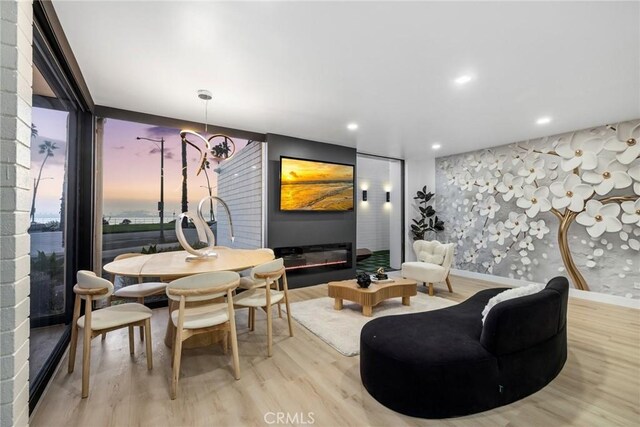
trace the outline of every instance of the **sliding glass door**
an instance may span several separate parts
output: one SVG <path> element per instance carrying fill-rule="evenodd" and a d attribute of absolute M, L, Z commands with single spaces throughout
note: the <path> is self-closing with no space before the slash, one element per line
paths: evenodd
<path fill-rule="evenodd" d="M 65 267 L 66 262 L 65 245 L 67 186 L 67 160 L 70 137 L 69 124 L 75 121 L 76 111 L 55 93 L 38 68 L 34 67 L 33 103 L 31 133 L 31 182 L 33 190 L 31 201 L 29 234 L 31 242 L 31 292 L 30 296 L 31 330 L 30 361 L 30 378 L 35 378 L 40 371 L 64 332 L 66 292 Z"/>
<path fill-rule="evenodd" d="M 31 174 L 29 183 L 32 188 L 29 217 L 30 253 L 30 323 L 29 364 L 30 408 L 33 408 L 65 351 L 69 339 L 73 300 L 73 288 L 77 269 L 91 269 L 91 246 L 93 199 L 92 193 L 93 141 L 93 118 L 76 91 L 59 55 L 50 43 L 50 35 L 43 29 L 40 12 L 34 5 L 33 50 L 33 83 L 30 165 Z"/>

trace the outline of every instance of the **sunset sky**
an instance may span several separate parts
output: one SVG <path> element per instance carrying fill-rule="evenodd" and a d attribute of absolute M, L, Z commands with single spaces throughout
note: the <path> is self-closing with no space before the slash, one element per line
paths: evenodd
<path fill-rule="evenodd" d="M 61 203 L 60 201 L 63 191 L 66 156 L 67 122 L 67 112 L 34 107 L 32 111 L 32 121 L 38 129 L 38 136 L 31 141 L 31 174 L 32 180 L 31 185 L 33 185 L 46 154 L 39 154 L 39 145 L 47 141 L 54 142 L 58 148 L 52 157 L 48 158 L 43 169 L 36 199 L 36 218 L 59 219 Z"/>
<path fill-rule="evenodd" d="M 353 167 L 346 165 L 329 164 L 320 162 L 300 160 L 283 158 L 281 168 L 281 178 L 283 183 L 289 183 L 313 181 L 353 181 Z"/>
<path fill-rule="evenodd" d="M 112 119 L 107 119 L 104 132 L 104 153 L 103 160 L 104 166 L 103 187 L 104 195 L 103 212 L 106 217 L 134 217 L 157 216 L 157 203 L 160 197 L 160 153 L 155 144 L 144 140 L 136 140 L 137 136 L 158 139 L 164 136 L 165 142 L 164 181 L 165 219 L 169 221 L 181 213 L 181 142 L 179 134 L 180 129 L 170 128 Z M 206 179 L 203 172 L 197 177 L 195 173 L 199 159 L 199 152 L 188 146 L 187 156 L 188 182 L 188 196 L 191 203 L 196 202 L 208 194 Z M 218 176 L 213 170 L 218 165 L 214 161 L 208 171 L 214 193 Z M 248 141 L 234 138 L 237 152 L 245 146 Z"/>
<path fill-rule="evenodd" d="M 157 204 L 160 198 L 160 153 L 155 144 L 144 140 L 136 140 L 137 136 L 158 139 L 164 136 L 164 176 L 165 220 L 170 221 L 181 212 L 181 143 L 178 129 L 112 119 L 106 119 L 103 146 L 103 212 L 106 217 L 158 217 Z M 59 149 L 45 162 L 36 202 L 36 218 L 55 218 L 59 216 L 65 168 L 67 128 L 67 113 L 47 109 L 33 108 L 33 122 L 37 127 L 39 135 L 32 141 L 31 156 L 31 176 L 36 179 L 44 155 L 38 153 L 38 145 L 47 140 L 55 142 Z M 208 194 L 204 173 L 196 177 L 195 173 L 200 153 L 188 146 L 188 193 L 190 203 L 196 202 Z M 208 171 L 215 194 L 217 174 L 213 170 L 217 165 L 215 160 Z M 247 144 L 246 140 L 234 138 L 237 153 Z"/>

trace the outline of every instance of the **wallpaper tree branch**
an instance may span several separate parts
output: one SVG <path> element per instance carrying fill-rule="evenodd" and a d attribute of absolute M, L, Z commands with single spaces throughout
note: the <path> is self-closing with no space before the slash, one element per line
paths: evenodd
<path fill-rule="evenodd" d="M 450 226 L 445 233 L 445 240 L 457 242 L 459 248 L 455 263 L 457 268 L 543 282 L 558 274 L 568 275 L 575 288 L 640 298 L 640 119 L 473 152 L 437 159 L 437 206 Z"/>

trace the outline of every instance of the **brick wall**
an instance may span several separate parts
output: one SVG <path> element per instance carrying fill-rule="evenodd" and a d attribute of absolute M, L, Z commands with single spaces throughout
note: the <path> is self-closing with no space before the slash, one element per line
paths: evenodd
<path fill-rule="evenodd" d="M 28 425 L 29 370 L 28 366 L 29 350 L 29 271 L 30 267 L 29 252 L 30 243 L 28 234 L 30 201 L 30 140 L 32 89 L 32 1 L 2 0 L 0 4 L 0 103 L 1 107 L 0 126 L 0 427 Z"/>
<path fill-rule="evenodd" d="M 218 182 L 217 195 L 223 199 L 229 206 L 232 215 L 235 237 L 235 242 L 231 243 L 228 220 L 226 213 L 222 207 L 218 205 L 216 213 L 218 235 L 217 240 L 218 245 L 239 248 L 259 248 L 263 246 L 262 237 L 262 197 L 263 193 L 262 170 L 262 143 L 254 142 L 241 150 L 231 159 L 223 163 L 217 168 L 218 174 Z"/>

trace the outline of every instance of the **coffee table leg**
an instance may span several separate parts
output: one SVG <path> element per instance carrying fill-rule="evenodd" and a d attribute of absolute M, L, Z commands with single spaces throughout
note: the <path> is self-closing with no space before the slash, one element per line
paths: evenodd
<path fill-rule="evenodd" d="M 364 316 L 369 317 L 373 316 L 372 315 L 372 306 L 363 306 L 362 308 L 362 312 Z"/>
<path fill-rule="evenodd" d="M 410 298 L 409 296 L 405 296 L 403 297 L 402 298 L 402 304 L 406 306 L 410 306 Z"/>
<path fill-rule="evenodd" d="M 339 298 L 335 298 L 334 307 L 335 310 L 342 310 L 343 306 L 343 300 Z"/>

